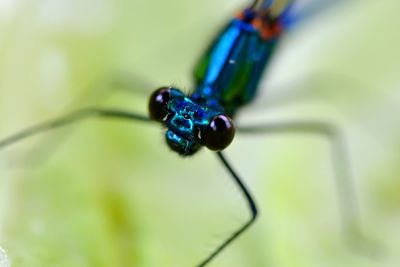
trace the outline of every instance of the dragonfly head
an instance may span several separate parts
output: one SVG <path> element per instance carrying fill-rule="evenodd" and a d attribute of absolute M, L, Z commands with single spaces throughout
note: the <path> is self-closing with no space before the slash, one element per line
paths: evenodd
<path fill-rule="evenodd" d="M 231 119 L 222 112 L 214 110 L 206 106 L 197 103 L 177 89 L 172 87 L 162 87 L 157 90 L 150 96 L 149 103 L 149 112 L 152 119 L 162 123 L 167 129 L 165 134 L 167 143 L 171 149 L 184 156 L 193 154 L 199 150 L 203 145 L 211 150 L 218 151 L 222 150 L 228 146 L 233 139 L 235 132 L 235 128 Z"/>

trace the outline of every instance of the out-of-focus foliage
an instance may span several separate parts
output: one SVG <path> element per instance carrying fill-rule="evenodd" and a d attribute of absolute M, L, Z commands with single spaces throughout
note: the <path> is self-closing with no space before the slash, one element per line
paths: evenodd
<path fill-rule="evenodd" d="M 239 115 L 239 122 L 301 118 L 326 119 L 341 125 L 348 139 L 366 233 L 381 246 L 375 255 L 357 254 L 343 243 L 328 147 L 325 142 L 302 136 L 238 137 L 226 153 L 255 194 L 262 214 L 255 226 L 217 258 L 211 266 L 363 266 L 397 266 L 400 259 L 400 204 L 399 153 L 400 148 L 399 105 L 400 33 L 397 28 L 400 5 L 397 0 L 353 0 L 320 14 L 293 28 L 284 41 L 262 86 L 259 101 Z M 36 137 L 0 152 L 0 244 L 7 252 L 13 267 L 72 266 L 77 267 L 100 266 L 193 266 L 242 222 L 247 214 L 242 199 L 214 156 L 206 150 L 189 159 L 182 159 L 167 149 L 159 126 L 122 122 L 88 121 Z M 215 31 L 247 1 L 210 1 L 49 0 L 33 1 L 5 0 L 0 3 L 0 136 L 6 136 L 28 125 L 81 106 L 99 104 L 146 112 L 146 95 L 159 85 L 174 84 L 190 90 L 191 68 Z M 138 94 L 127 93 L 108 86 L 115 73 L 132 74 Z"/>

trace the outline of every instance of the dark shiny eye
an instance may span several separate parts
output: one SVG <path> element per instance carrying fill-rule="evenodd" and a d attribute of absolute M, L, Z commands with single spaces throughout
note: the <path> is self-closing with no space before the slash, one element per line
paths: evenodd
<path fill-rule="evenodd" d="M 228 146 L 232 142 L 235 132 L 235 128 L 231 119 L 225 115 L 218 115 L 213 118 L 208 126 L 205 131 L 203 140 L 205 146 L 211 150 L 218 151 L 222 150 Z"/>
<path fill-rule="evenodd" d="M 150 97 L 148 106 L 150 115 L 151 118 L 158 121 L 162 121 L 165 116 L 167 115 L 166 112 L 166 106 L 170 98 L 171 91 L 170 87 L 162 87 L 153 92 Z"/>

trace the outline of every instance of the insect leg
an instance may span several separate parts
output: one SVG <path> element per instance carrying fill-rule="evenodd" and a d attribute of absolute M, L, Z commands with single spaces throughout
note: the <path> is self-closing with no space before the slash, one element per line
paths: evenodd
<path fill-rule="evenodd" d="M 228 162 L 222 152 L 217 152 L 216 154 L 233 179 L 236 184 L 240 190 L 248 205 L 250 212 L 250 219 L 237 230 L 228 238 L 221 244 L 210 254 L 197 266 L 202 267 L 209 263 L 213 259 L 225 248 L 243 233 L 247 229 L 252 225 L 255 220 L 257 216 L 258 212 L 254 199 L 244 183 Z"/>
<path fill-rule="evenodd" d="M 74 98 L 65 110 L 75 110 L 81 107 L 99 105 L 114 95 L 121 94 L 128 94 L 129 96 L 140 97 L 147 97 L 151 94 L 147 89 L 155 87 L 148 82 L 133 73 L 118 71 L 109 73 L 111 74 L 100 78 L 86 87 L 84 93 Z M 12 164 L 7 166 L 10 168 L 16 167 L 32 168 L 39 166 L 50 158 L 73 131 L 75 127 L 69 127 L 69 128 L 56 136 L 51 138 L 47 138 L 43 142 L 39 142 L 27 151 L 24 150 L 23 155 L 18 152 L 13 152 L 10 156 Z"/>
<path fill-rule="evenodd" d="M 342 227 L 348 242 L 353 246 L 353 242 L 364 239 L 361 230 L 361 223 L 355 191 L 353 178 L 350 171 L 350 166 L 348 156 L 348 147 L 345 138 L 343 134 L 336 125 L 320 121 L 288 121 L 277 123 L 268 123 L 255 126 L 248 126 L 238 127 L 237 131 L 244 134 L 265 134 L 288 133 L 298 133 L 318 135 L 327 139 L 331 146 L 331 151 L 332 163 L 335 170 L 334 174 L 339 202 L 339 206 L 342 223 Z M 357 243 L 357 248 L 359 248 Z"/>
<path fill-rule="evenodd" d="M 0 150 L 8 146 L 16 143 L 25 139 L 43 132 L 64 126 L 89 117 L 103 117 L 110 118 L 127 119 L 137 121 L 142 121 L 146 122 L 151 120 L 144 116 L 128 111 L 110 109 L 90 108 L 78 110 L 64 116 L 37 124 L 22 130 L 4 139 L 0 140 Z"/>

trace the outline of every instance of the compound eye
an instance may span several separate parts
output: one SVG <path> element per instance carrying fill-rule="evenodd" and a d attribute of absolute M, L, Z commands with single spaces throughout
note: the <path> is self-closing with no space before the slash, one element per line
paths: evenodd
<path fill-rule="evenodd" d="M 235 128 L 233 122 L 230 118 L 225 115 L 216 115 L 211 121 L 207 127 L 204 133 L 204 145 L 211 150 L 220 151 L 224 149 L 232 142 L 235 132 Z"/>
<path fill-rule="evenodd" d="M 167 104 L 170 99 L 171 92 L 171 88 L 169 87 L 161 87 L 151 94 L 149 101 L 148 109 L 149 108 L 150 117 L 155 120 L 158 121 L 162 122 L 164 117 L 168 114 L 166 109 Z"/>

